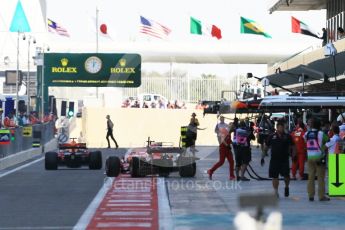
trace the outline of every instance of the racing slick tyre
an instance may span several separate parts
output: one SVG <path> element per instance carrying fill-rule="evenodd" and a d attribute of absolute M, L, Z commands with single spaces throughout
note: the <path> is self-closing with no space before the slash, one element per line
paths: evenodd
<path fill-rule="evenodd" d="M 115 156 L 110 156 L 112 157 L 108 157 L 106 161 L 106 175 L 109 177 L 116 177 L 120 174 L 121 166 L 121 162 L 119 158 Z"/>
<path fill-rule="evenodd" d="M 194 161 L 193 163 L 186 165 L 180 166 L 179 171 L 179 175 L 182 177 L 194 177 L 196 173 L 196 164 Z"/>
<path fill-rule="evenodd" d="M 102 168 L 102 153 L 100 151 L 96 151 L 94 152 L 90 152 L 89 161 L 89 169 L 94 170 L 98 170 Z"/>
<path fill-rule="evenodd" d="M 58 166 L 58 157 L 56 152 L 49 152 L 45 153 L 45 169 L 48 170 L 57 170 Z"/>
<path fill-rule="evenodd" d="M 193 169 L 193 176 L 191 177 L 194 177 L 196 173 L 196 165 L 195 161 L 192 165 Z"/>
<path fill-rule="evenodd" d="M 133 157 L 131 163 L 130 169 L 131 177 L 141 177 L 145 175 L 142 175 L 141 170 L 140 163 L 141 163 L 139 158 L 137 157 Z"/>
<path fill-rule="evenodd" d="M 165 159 L 163 160 L 159 160 L 158 167 L 158 175 L 161 177 L 168 177 L 171 171 L 171 169 L 173 166 L 173 161 L 169 159 Z"/>

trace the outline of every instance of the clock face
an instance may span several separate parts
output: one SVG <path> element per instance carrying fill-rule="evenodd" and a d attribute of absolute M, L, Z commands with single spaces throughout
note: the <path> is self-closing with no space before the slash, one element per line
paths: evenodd
<path fill-rule="evenodd" d="M 98 73 L 101 70 L 102 66 L 102 60 L 99 58 L 95 56 L 92 56 L 88 58 L 85 62 L 85 67 L 86 71 L 92 74 Z"/>

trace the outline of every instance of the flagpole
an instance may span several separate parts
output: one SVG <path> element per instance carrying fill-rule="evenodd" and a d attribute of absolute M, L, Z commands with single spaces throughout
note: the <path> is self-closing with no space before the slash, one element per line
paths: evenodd
<path fill-rule="evenodd" d="M 98 48 L 99 50 L 98 44 L 99 46 L 99 41 L 98 26 L 98 19 L 99 11 L 97 6 L 96 8 L 96 53 L 98 53 Z M 98 98 L 98 93 L 99 95 L 98 91 L 98 87 L 96 87 L 96 98 Z"/>
<path fill-rule="evenodd" d="M 29 36 L 28 41 L 28 61 L 27 65 L 28 63 L 27 76 L 26 82 L 27 90 L 27 116 L 29 116 L 30 112 L 30 44 L 31 36 Z"/>
<path fill-rule="evenodd" d="M 98 36 L 99 38 L 98 29 L 98 17 L 99 11 L 97 6 L 96 9 L 96 53 L 98 53 L 98 45 L 99 41 Z"/>
<path fill-rule="evenodd" d="M 169 73 L 170 77 L 170 100 L 173 100 L 173 88 L 172 73 L 172 61 L 170 61 L 170 69 Z"/>
<path fill-rule="evenodd" d="M 33 44 L 37 43 L 36 42 L 35 38 L 31 36 L 28 36 L 28 66 L 26 83 L 27 89 L 27 115 L 31 114 L 30 113 L 30 106 L 31 102 L 30 93 L 31 93 L 30 88 L 31 84 L 30 77 L 30 51 L 31 39 L 33 40 Z"/>
<path fill-rule="evenodd" d="M 17 121 L 18 117 L 18 101 L 19 97 L 18 94 L 19 82 L 18 84 L 19 78 L 19 42 L 20 32 L 18 29 L 17 36 L 17 60 L 16 77 L 16 93 L 15 108 L 16 106 L 15 115 L 15 119 L 16 117 L 15 121 Z"/>

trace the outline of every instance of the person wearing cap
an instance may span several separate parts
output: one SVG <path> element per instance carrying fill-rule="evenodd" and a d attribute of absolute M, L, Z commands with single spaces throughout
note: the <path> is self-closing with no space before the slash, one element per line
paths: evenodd
<path fill-rule="evenodd" d="M 109 137 L 112 137 L 110 138 L 114 141 L 116 148 L 117 149 L 118 149 L 118 145 L 114 137 L 113 136 L 113 129 L 114 125 L 110 118 L 110 115 L 108 115 L 106 116 L 107 122 L 107 133 L 106 137 L 108 145 L 108 148 L 110 148 L 110 144 Z"/>
<path fill-rule="evenodd" d="M 195 144 L 197 137 L 197 130 L 205 130 L 202 128 L 198 128 L 198 127 L 200 124 L 197 118 L 196 119 L 196 114 L 193 112 L 191 116 L 190 122 L 188 126 L 187 136 L 192 140 L 191 150 L 193 153 L 199 151 L 195 149 Z"/>

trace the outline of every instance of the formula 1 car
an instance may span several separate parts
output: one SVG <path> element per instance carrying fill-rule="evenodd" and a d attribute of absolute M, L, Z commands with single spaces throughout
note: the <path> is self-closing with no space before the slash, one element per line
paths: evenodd
<path fill-rule="evenodd" d="M 108 157 L 106 161 L 106 175 L 109 177 L 117 177 L 121 173 L 129 173 L 133 177 L 144 177 L 148 175 L 153 175 L 157 174 L 163 177 L 168 177 L 171 172 L 179 172 L 180 177 L 194 177 L 196 173 L 196 160 L 199 160 L 192 153 L 188 152 L 186 148 L 169 146 L 167 143 L 150 141 L 149 137 L 146 148 L 138 148 L 132 149 L 132 151 L 128 153 L 121 159 L 119 157 L 115 156 Z"/>
<path fill-rule="evenodd" d="M 58 166 L 64 165 L 70 168 L 78 168 L 86 164 L 91 170 L 98 170 L 102 168 L 102 153 L 99 151 L 90 152 L 87 148 L 85 143 L 78 143 L 74 140 L 77 138 L 69 138 L 72 140 L 68 143 L 59 144 L 58 152 L 49 152 L 45 153 L 45 170 L 57 170 Z"/>

